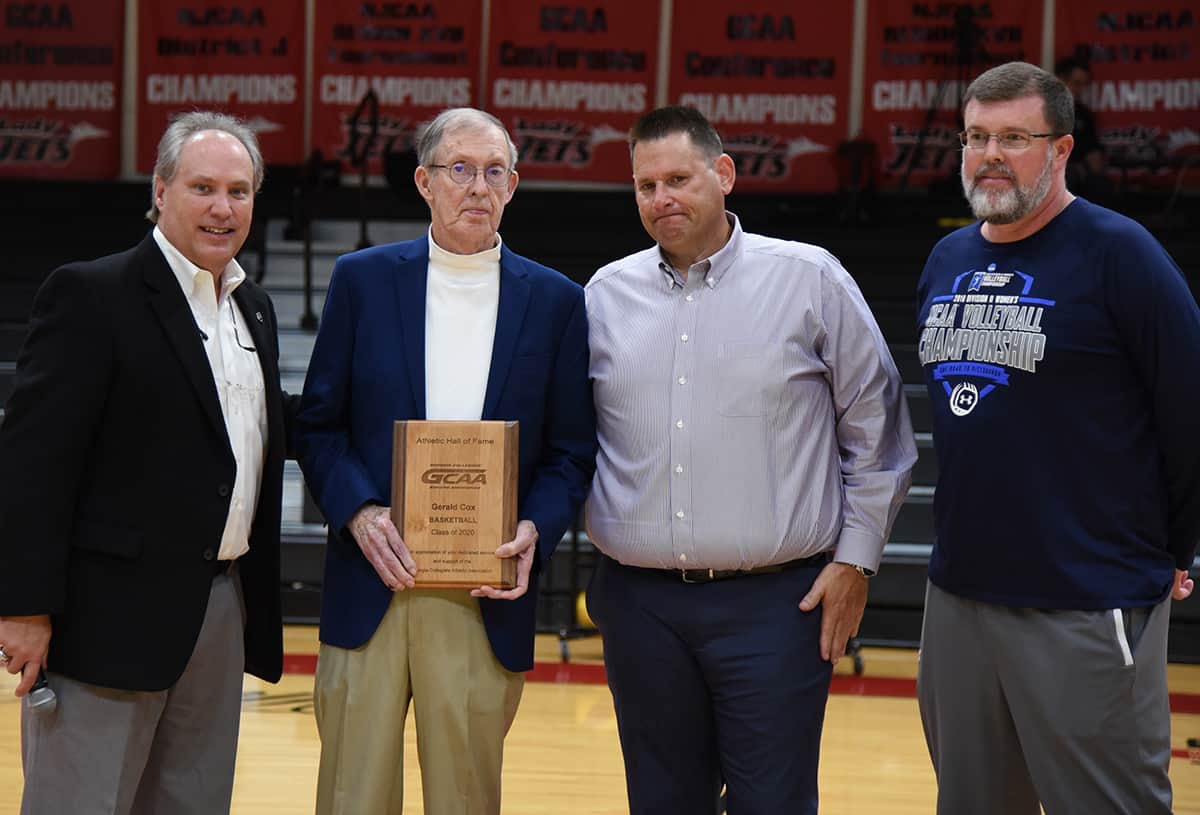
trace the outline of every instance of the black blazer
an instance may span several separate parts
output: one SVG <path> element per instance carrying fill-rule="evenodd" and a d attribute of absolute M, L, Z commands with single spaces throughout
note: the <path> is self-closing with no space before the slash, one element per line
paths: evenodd
<path fill-rule="evenodd" d="M 94 261 L 63 266 L 49 276 L 38 293 L 0 434 L 0 615 L 52 614 L 49 669 L 91 684 L 130 690 L 163 690 L 178 681 L 193 650 L 203 621 L 236 469 L 200 333 L 178 283 L 154 239 L 149 235 L 134 249 Z M 267 294 L 248 279 L 233 294 L 249 328 L 261 363 L 266 392 L 268 443 L 249 552 L 239 560 L 246 610 L 245 671 L 275 682 L 282 668 L 279 548 L 282 471 L 286 445 L 275 314 Z"/>

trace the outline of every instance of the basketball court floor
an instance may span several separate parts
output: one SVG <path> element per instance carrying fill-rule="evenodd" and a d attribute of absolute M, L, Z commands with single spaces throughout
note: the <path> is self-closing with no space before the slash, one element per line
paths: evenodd
<path fill-rule="evenodd" d="M 569 663 L 561 663 L 557 638 L 539 635 L 536 670 L 529 677 L 518 716 L 507 741 L 504 774 L 504 812 L 511 815 L 618 815 L 627 812 L 621 758 L 609 693 L 604 681 L 598 637 L 571 641 Z M 825 815 L 926 815 L 934 811 L 935 783 L 922 735 L 915 695 L 916 653 L 910 650 L 864 649 L 864 675 L 855 677 L 848 658 L 837 665 L 824 729 L 821 772 L 821 812 Z M 285 640 L 285 676 L 277 686 L 246 678 L 233 815 L 293 815 L 313 812 L 319 743 L 312 715 L 311 696 L 316 649 L 316 628 L 289 625 Z M 1175 785 L 1175 813 L 1200 815 L 1200 749 L 1195 762 L 1188 756 L 1187 739 L 1200 737 L 1200 666 L 1172 665 L 1171 669 L 1173 758 L 1170 773 Z M 15 683 L 6 675 L 0 678 L 0 815 L 17 812 L 21 785 L 19 742 L 19 707 L 11 692 Z M 414 731 L 410 720 L 406 734 L 405 815 L 418 815 L 422 810 Z"/>

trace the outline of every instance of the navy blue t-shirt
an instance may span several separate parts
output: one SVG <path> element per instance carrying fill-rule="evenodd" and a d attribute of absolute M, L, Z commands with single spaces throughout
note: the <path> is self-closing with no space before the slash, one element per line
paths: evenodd
<path fill-rule="evenodd" d="M 1099 609 L 1145 606 L 1159 602 L 1171 588 L 1175 568 L 1189 568 L 1200 533 L 1200 313 L 1177 265 L 1145 229 L 1132 220 L 1078 198 L 1043 229 L 1022 241 L 995 244 L 982 238 L 979 223 L 959 230 L 940 241 L 929 257 L 919 284 L 919 353 L 932 402 L 934 438 L 939 470 L 934 509 L 937 537 L 930 565 L 930 581 L 947 591 L 984 602 L 1032 608 Z"/>

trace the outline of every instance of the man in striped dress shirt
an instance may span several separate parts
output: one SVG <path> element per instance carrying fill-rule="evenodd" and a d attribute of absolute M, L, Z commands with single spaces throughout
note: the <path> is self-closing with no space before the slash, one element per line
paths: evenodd
<path fill-rule="evenodd" d="M 745 233 L 723 202 L 735 183 L 735 167 L 712 126 L 693 108 L 669 107 L 646 114 L 631 130 L 633 174 L 640 217 L 657 245 L 601 268 L 586 287 L 590 358 L 600 449 L 587 511 L 589 535 L 603 554 L 588 594 L 589 613 L 600 628 L 624 757 L 631 813 L 715 813 L 721 784 L 726 784 L 728 813 L 817 813 L 817 751 L 832 668 L 863 617 L 868 585 L 908 485 L 916 451 L 898 372 L 860 291 L 836 259 L 818 247 Z"/>

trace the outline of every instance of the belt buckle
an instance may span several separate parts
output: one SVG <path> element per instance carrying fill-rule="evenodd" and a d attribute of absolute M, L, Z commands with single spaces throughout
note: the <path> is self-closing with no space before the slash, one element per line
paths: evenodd
<path fill-rule="evenodd" d="M 688 584 L 701 584 L 714 581 L 714 570 L 710 568 L 708 569 L 684 569 L 680 570 L 681 578 L 682 582 Z M 688 571 L 693 572 L 707 572 L 707 579 L 688 579 Z"/>

